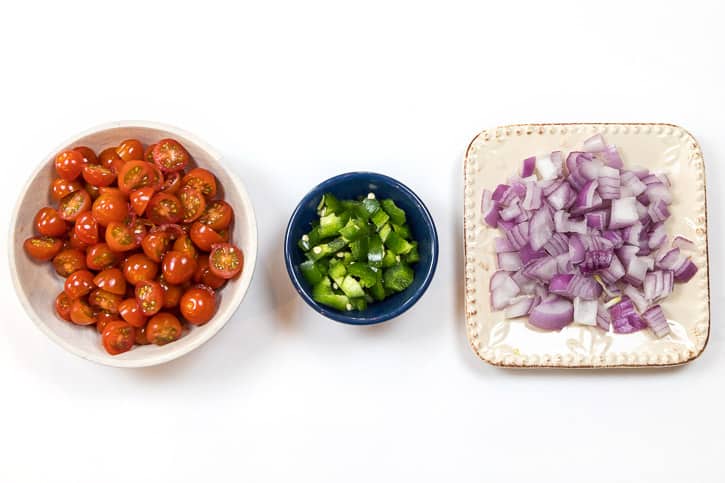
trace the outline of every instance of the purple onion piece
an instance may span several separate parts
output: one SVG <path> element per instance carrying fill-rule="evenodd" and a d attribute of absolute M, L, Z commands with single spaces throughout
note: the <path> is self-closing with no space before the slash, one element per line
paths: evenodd
<path fill-rule="evenodd" d="M 535 327 L 546 330 L 559 330 L 569 324 L 573 321 L 573 305 L 569 300 L 553 295 L 545 299 L 530 312 L 528 322 Z"/>

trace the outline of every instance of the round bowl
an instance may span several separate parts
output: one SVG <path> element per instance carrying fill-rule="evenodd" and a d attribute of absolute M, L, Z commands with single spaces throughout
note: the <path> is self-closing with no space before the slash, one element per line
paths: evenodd
<path fill-rule="evenodd" d="M 393 178 L 380 174 L 369 172 L 351 172 L 332 177 L 312 189 L 301 201 L 293 212 L 285 234 L 284 249 L 286 267 L 294 287 L 308 305 L 321 314 L 335 321 L 356 325 L 367 325 L 383 322 L 402 314 L 416 303 L 427 289 L 432 279 L 436 268 L 438 256 L 438 238 L 434 222 L 427 208 L 418 196 L 409 188 Z M 340 311 L 315 302 L 311 295 L 312 287 L 303 277 L 298 265 L 305 260 L 305 256 L 297 244 L 303 234 L 309 232 L 313 220 L 318 219 L 317 208 L 323 194 L 328 192 L 333 194 L 339 199 L 358 199 L 372 192 L 379 199 L 391 198 L 405 213 L 414 239 L 418 241 L 420 261 L 412 266 L 415 273 L 413 284 L 402 292 L 392 295 L 380 302 L 371 303 L 365 311 Z"/>
<path fill-rule="evenodd" d="M 205 343 L 223 327 L 241 302 L 250 284 L 256 260 L 257 244 L 257 230 L 252 204 L 243 185 L 234 173 L 223 165 L 217 152 L 192 134 L 176 128 L 156 123 L 139 121 L 124 121 L 101 125 L 74 136 L 52 150 L 40 164 L 22 190 L 12 216 L 9 246 L 9 266 L 18 297 L 33 322 L 51 339 L 70 352 L 85 359 L 110 366 L 125 367 L 139 367 L 157 365 L 180 357 Z M 212 170 L 219 182 L 221 194 L 235 209 L 232 239 L 244 251 L 245 263 L 242 275 L 228 283 L 220 292 L 218 310 L 212 319 L 202 326 L 192 326 L 190 332 L 175 342 L 162 346 L 151 345 L 137 346 L 127 352 L 114 356 L 108 354 L 103 348 L 95 326 L 84 327 L 59 319 L 54 310 L 54 299 L 63 289 L 64 279 L 56 274 L 51 263 L 33 261 L 22 248 L 25 239 L 34 235 L 33 220 L 36 213 L 42 206 L 56 206 L 49 193 L 50 182 L 55 178 L 54 156 L 62 150 L 81 145 L 89 146 L 97 152 L 106 147 L 115 145 L 122 140 L 132 138 L 148 144 L 166 137 L 172 137 L 182 143 L 192 156 L 194 165 Z"/>

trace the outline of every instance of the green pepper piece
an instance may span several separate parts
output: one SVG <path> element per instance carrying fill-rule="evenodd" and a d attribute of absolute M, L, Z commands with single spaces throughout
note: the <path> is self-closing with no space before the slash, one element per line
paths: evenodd
<path fill-rule="evenodd" d="M 331 193 L 326 193 L 323 195 L 323 199 L 325 210 L 325 214 L 338 213 L 343 210 L 343 204 Z"/>
<path fill-rule="evenodd" d="M 329 267 L 329 263 L 328 259 L 322 259 L 317 261 L 316 260 L 315 264 L 318 270 L 324 275 L 328 274 Z"/>
<path fill-rule="evenodd" d="M 375 199 L 366 198 L 362 200 L 361 204 L 369 216 L 375 213 L 380 210 L 380 203 Z"/>
<path fill-rule="evenodd" d="M 382 262 L 384 254 L 383 242 L 379 236 L 376 234 L 369 238 L 368 254 L 367 255 L 369 265 L 373 267 L 378 267 L 382 266 Z"/>
<path fill-rule="evenodd" d="M 406 289 L 412 284 L 414 277 L 414 272 L 410 267 L 404 264 L 399 264 L 387 269 L 386 269 L 383 275 L 384 283 L 385 288 L 396 292 L 400 292 Z"/>
<path fill-rule="evenodd" d="M 356 261 L 361 260 L 367 260 L 368 244 L 368 237 L 364 237 L 350 243 L 350 247 L 351 251 L 352 259 Z"/>
<path fill-rule="evenodd" d="M 399 260 L 395 254 L 392 250 L 385 250 L 385 254 L 383 258 L 382 265 L 382 267 L 386 268 L 391 267 L 399 262 Z"/>
<path fill-rule="evenodd" d="M 418 250 L 418 243 L 414 240 L 411 244 L 413 248 L 410 251 L 406 256 L 406 260 L 409 264 L 416 263 L 420 261 L 420 258 Z"/>
<path fill-rule="evenodd" d="M 413 247 L 410 242 L 407 241 L 395 232 L 391 232 L 385 241 L 385 246 L 398 255 L 405 254 L 411 251 Z"/>
<path fill-rule="evenodd" d="M 314 285 L 318 283 L 322 280 L 324 275 L 319 270 L 314 261 L 308 260 L 300 264 L 300 269 L 304 278 L 312 285 Z"/>
<path fill-rule="evenodd" d="M 319 243 L 320 239 L 319 231 L 319 227 L 314 227 L 309 233 L 302 235 L 301 239 L 299 240 L 298 245 L 304 252 L 309 251 L 311 247 Z"/>
<path fill-rule="evenodd" d="M 321 238 L 331 237 L 332 236 L 337 235 L 340 230 L 345 226 L 346 220 L 342 219 L 344 218 L 333 213 L 329 214 L 321 217 L 320 220 L 319 234 Z"/>
<path fill-rule="evenodd" d="M 367 302 L 366 298 L 362 297 L 358 298 L 352 298 L 351 297 L 350 302 L 355 310 L 362 311 L 366 309 L 367 307 Z"/>
<path fill-rule="evenodd" d="M 403 238 L 407 240 L 410 240 L 412 236 L 411 233 L 410 229 L 406 223 L 406 225 L 402 225 L 392 224 L 393 230 L 397 233 Z"/>
<path fill-rule="evenodd" d="M 365 288 L 371 288 L 377 281 L 377 275 L 375 271 L 367 265 L 363 263 L 351 263 L 347 268 L 347 272 L 351 275 L 358 278 L 361 286 Z"/>
<path fill-rule="evenodd" d="M 386 212 L 382 210 L 378 210 L 373 214 L 370 219 L 375 225 L 378 230 L 379 230 L 389 221 L 390 217 Z"/>
<path fill-rule="evenodd" d="M 379 234 L 384 244 L 388 236 L 392 231 L 391 225 L 386 223 L 379 231 Z"/>
<path fill-rule="evenodd" d="M 368 234 L 368 227 L 367 223 L 361 220 L 355 218 L 351 218 L 347 223 L 339 232 L 344 238 L 350 241 L 354 241 Z"/>
<path fill-rule="evenodd" d="M 385 297 L 385 290 L 383 284 L 383 271 L 380 269 L 373 268 L 374 271 L 376 271 L 376 283 L 371 287 L 370 291 L 373 298 L 378 301 L 382 301 Z"/>
<path fill-rule="evenodd" d="M 321 244 L 315 246 L 305 254 L 310 259 L 316 261 L 333 254 L 345 247 L 348 242 L 341 237 L 339 237 L 334 239 L 329 242 Z"/>
<path fill-rule="evenodd" d="M 344 279 L 347 274 L 347 270 L 345 266 L 342 262 L 335 260 L 330 260 L 330 267 L 328 271 L 328 276 L 339 286 L 341 285 Z"/>
<path fill-rule="evenodd" d="M 326 277 L 313 287 L 312 298 L 317 302 L 341 311 L 347 311 L 352 309 L 348 296 L 335 294 L 332 289 L 331 283 L 329 278 Z"/>
<path fill-rule="evenodd" d="M 339 286 L 342 291 L 350 298 L 364 297 L 365 293 L 362 287 L 358 281 L 353 277 L 351 275 L 347 275 Z"/>
<path fill-rule="evenodd" d="M 406 223 L 406 218 L 405 211 L 401 209 L 396 205 L 392 199 L 386 199 L 381 202 L 382 209 L 389 215 L 394 224 L 402 225 Z"/>

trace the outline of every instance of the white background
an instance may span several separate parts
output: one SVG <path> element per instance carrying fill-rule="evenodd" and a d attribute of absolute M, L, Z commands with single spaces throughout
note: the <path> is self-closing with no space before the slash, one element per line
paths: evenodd
<path fill-rule="evenodd" d="M 722 196 L 725 108 L 725 35 L 716 2 L 573 2 L 545 1 L 426 5 L 422 2 L 268 2 L 230 7 L 206 0 L 193 2 L 7 2 L 0 6 L 0 54 L 1 226 L 6 227 L 20 187 L 43 156 L 66 137 L 99 123 L 125 118 L 167 122 L 193 132 L 218 149 L 247 184 L 258 215 L 260 255 L 252 287 L 239 310 L 220 335 L 190 355 L 158 368 L 122 370 L 98 366 L 63 352 L 34 327 L 13 294 L 5 257 L 0 257 L 0 482 L 233 481 L 593 481 L 723 481 L 725 366 L 723 319 Z M 700 140 L 708 168 L 713 319 L 709 347 L 698 361 L 679 369 L 603 371 L 509 371 L 490 367 L 475 358 L 465 338 L 462 303 L 462 156 L 467 143 L 480 130 L 509 122 L 652 121 L 679 123 Z M 294 293 L 282 263 L 282 233 L 293 207 L 311 187 L 330 176 L 355 169 L 377 170 L 406 182 L 425 200 L 438 225 L 441 253 L 437 274 L 425 297 L 404 316 L 378 327 L 349 327 L 319 317 Z"/>

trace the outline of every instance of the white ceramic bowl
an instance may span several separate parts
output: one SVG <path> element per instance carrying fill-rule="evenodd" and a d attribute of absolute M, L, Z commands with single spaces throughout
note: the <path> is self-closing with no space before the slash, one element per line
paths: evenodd
<path fill-rule="evenodd" d="M 220 154 L 190 133 L 170 126 L 144 121 L 121 121 L 98 126 L 69 139 L 48 154 L 23 188 L 14 210 L 10 228 L 9 255 L 10 272 L 20 301 L 33 322 L 50 338 L 68 351 L 85 359 L 107 365 L 121 367 L 142 367 L 160 364 L 179 357 L 202 345 L 218 332 L 230 318 L 242 300 L 250 284 L 255 266 L 257 249 L 257 228 L 252 204 L 243 185 L 234 173 L 221 164 Z M 131 351 L 115 356 L 109 355 L 103 348 L 95 326 L 83 327 L 61 320 L 54 312 L 54 299 L 62 291 L 64 279 L 56 274 L 51 263 L 36 263 L 27 256 L 22 247 L 24 240 L 33 235 L 33 218 L 41 207 L 55 205 L 49 194 L 49 183 L 55 178 L 54 157 L 59 151 L 81 145 L 89 146 L 97 152 L 106 147 L 116 145 L 122 140 L 132 138 L 138 139 L 145 145 L 166 137 L 176 138 L 189 151 L 196 165 L 211 170 L 217 177 L 221 193 L 234 209 L 233 242 L 243 250 L 245 259 L 242 275 L 231 281 L 220 291 L 218 312 L 206 325 L 192 328 L 190 332 L 177 341 L 164 346 L 148 345 L 134 347 Z"/>

